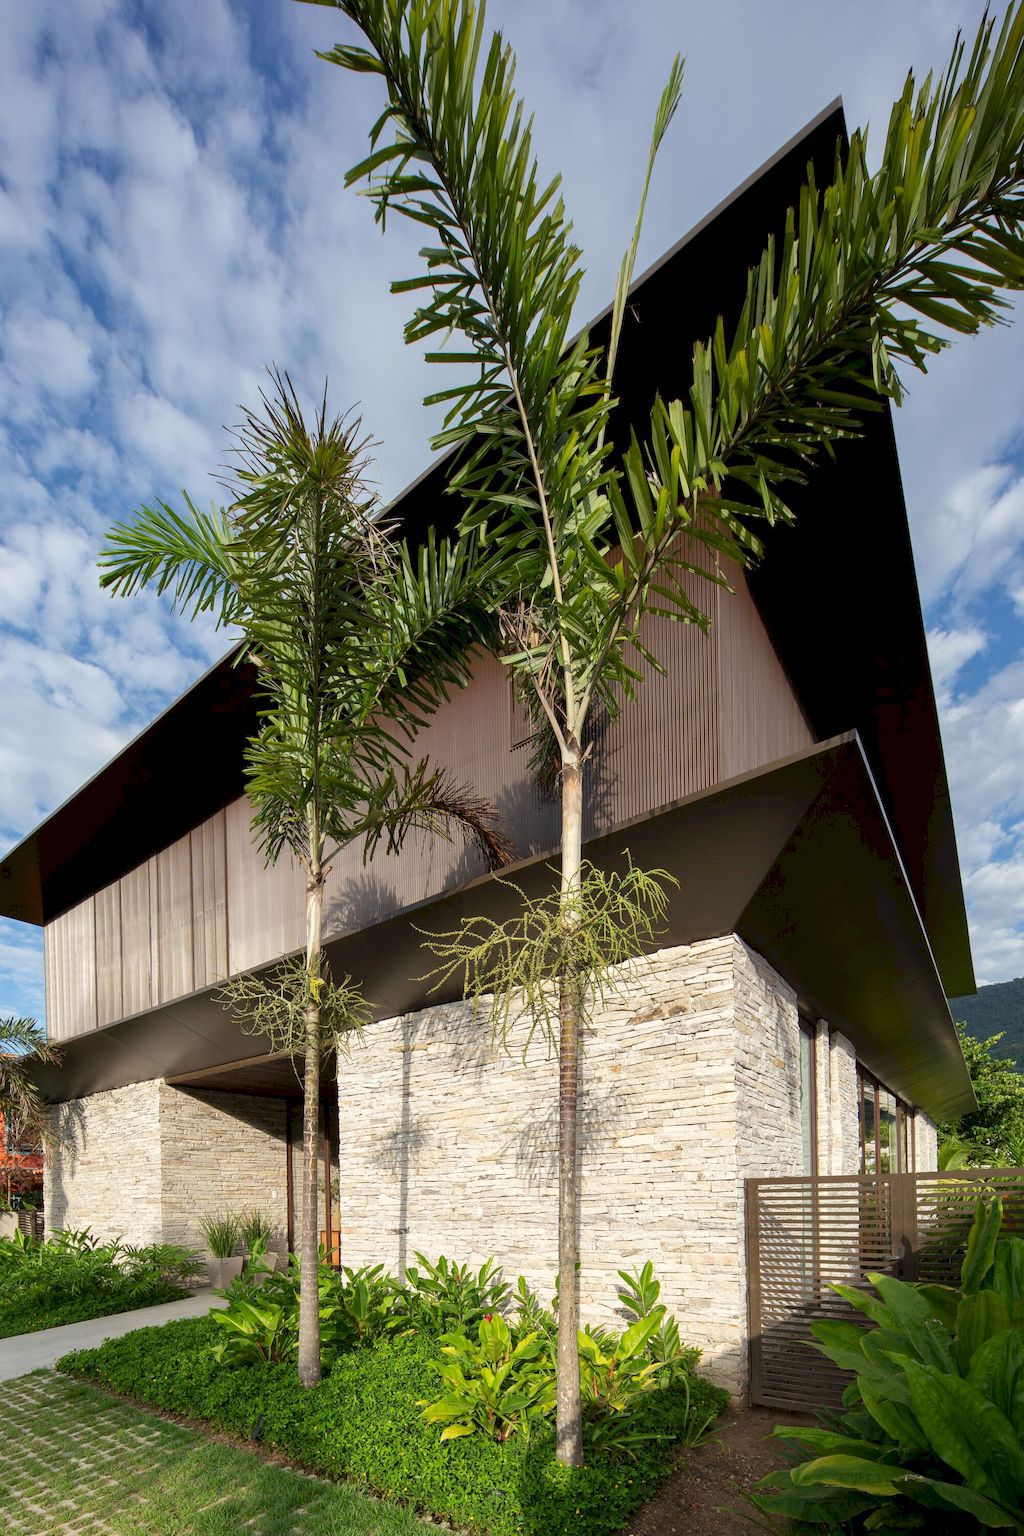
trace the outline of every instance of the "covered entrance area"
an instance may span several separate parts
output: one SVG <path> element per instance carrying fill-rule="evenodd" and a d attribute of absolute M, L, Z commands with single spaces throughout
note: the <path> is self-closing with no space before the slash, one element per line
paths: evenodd
<path fill-rule="evenodd" d="M 199 1096 L 215 1095 L 230 1109 L 230 1095 L 238 1096 L 238 1101 L 270 1100 L 277 1112 L 273 1117 L 279 1130 L 280 1185 L 283 1190 L 283 1215 L 279 1241 L 288 1252 L 294 1252 L 299 1240 L 302 1192 L 302 1058 L 285 1055 L 260 1055 L 199 1071 L 183 1073 L 165 1078 L 166 1087 Z M 336 1060 L 332 1052 L 321 1062 L 317 1184 L 319 1243 L 330 1263 L 340 1265 L 340 1185 L 339 1138 Z"/>

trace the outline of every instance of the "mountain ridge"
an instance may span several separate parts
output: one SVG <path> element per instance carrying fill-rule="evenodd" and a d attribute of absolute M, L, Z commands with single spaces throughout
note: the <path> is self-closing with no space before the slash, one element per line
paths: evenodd
<path fill-rule="evenodd" d="M 1001 1058 L 1013 1058 L 1024 1071 L 1024 976 L 980 987 L 976 995 L 950 999 L 949 1004 L 953 1017 L 964 1022 L 972 1035 L 981 1041 L 999 1033 L 1004 1033 L 1004 1038 L 995 1049 L 993 1054 Z"/>

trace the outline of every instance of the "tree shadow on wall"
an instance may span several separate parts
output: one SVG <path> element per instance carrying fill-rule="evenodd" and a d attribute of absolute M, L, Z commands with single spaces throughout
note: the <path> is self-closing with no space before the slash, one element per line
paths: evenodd
<path fill-rule="evenodd" d="M 45 1148 L 46 1181 L 45 1186 L 45 1214 L 48 1231 L 60 1230 L 66 1226 L 68 1211 L 68 1184 L 74 1177 L 78 1167 L 79 1157 L 86 1149 L 85 1116 L 81 1101 L 72 1101 L 67 1103 L 51 1106 L 50 1117 L 52 1140 Z"/>
<path fill-rule="evenodd" d="M 533 1189 L 549 1185 L 558 1178 L 558 1129 L 559 1107 L 556 1097 L 540 1113 L 524 1120 L 502 1148 L 502 1155 L 511 1159 L 517 1171 Z M 599 1092 L 580 1091 L 577 1121 L 577 1192 L 582 1190 L 583 1159 L 599 1150 L 605 1140 L 626 1123 L 627 1104 L 618 1084 Z"/>

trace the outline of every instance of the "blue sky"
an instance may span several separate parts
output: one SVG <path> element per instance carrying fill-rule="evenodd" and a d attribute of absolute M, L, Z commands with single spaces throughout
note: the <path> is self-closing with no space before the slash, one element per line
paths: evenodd
<path fill-rule="evenodd" d="M 93 560 L 105 527 L 143 500 L 175 496 L 182 485 L 206 500 L 239 401 L 253 402 L 265 364 L 274 360 L 311 391 L 328 375 L 337 408 L 357 402 L 380 447 L 380 487 L 390 496 L 422 469 L 427 456 L 426 365 L 401 342 L 406 303 L 387 294 L 387 279 L 414 270 L 412 231 L 396 228 L 383 245 L 364 201 L 341 189 L 343 170 L 361 155 L 379 88 L 315 60 L 312 51 L 347 35 L 344 17 L 284 0 L 75 0 L 5 7 L 0 22 L 0 759 L 0 847 L 14 844 L 223 651 L 223 636 L 173 620 L 155 599 L 120 603 L 99 593 Z M 535 113 L 543 166 L 561 171 L 588 267 L 580 320 L 606 303 L 632 216 L 654 102 L 676 49 L 688 56 L 684 102 L 660 162 L 640 260 L 651 261 L 832 98 L 842 93 L 850 122 L 882 124 L 907 68 L 943 62 L 958 24 L 974 30 L 982 5 L 931 0 L 822 6 L 819 0 L 719 0 L 699 6 L 672 0 L 505 0 L 490 8 L 519 51 L 520 85 Z M 961 849 L 979 980 L 1024 974 L 1024 330 L 1009 329 L 958 346 L 912 387 L 897 425 Z M 0 1011 L 43 1013 L 38 932 L 0 922 Z"/>

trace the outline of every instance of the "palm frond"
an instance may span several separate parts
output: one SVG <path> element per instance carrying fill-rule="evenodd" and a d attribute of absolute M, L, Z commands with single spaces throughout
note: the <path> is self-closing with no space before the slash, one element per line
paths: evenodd
<path fill-rule="evenodd" d="M 175 610 L 191 618 L 207 612 L 214 613 L 219 627 L 235 624 L 239 616 L 238 582 L 241 572 L 239 563 L 242 553 L 237 548 L 232 527 L 222 508 L 203 513 L 184 492 L 185 516 L 165 502 L 142 506 L 130 523 L 115 523 L 99 556 L 100 585 L 118 596 L 129 596 L 152 584 L 160 595 L 170 591 Z"/>
<path fill-rule="evenodd" d="M 946 72 L 918 88 L 911 77 L 892 112 L 879 171 L 868 173 L 865 135 L 857 133 L 824 193 L 811 177 L 779 243 L 771 242 L 749 280 L 745 306 L 729 341 L 723 323 L 693 353 L 690 386 L 676 400 L 656 401 L 646 436 L 613 451 L 607 443 L 618 341 L 638 241 L 639 221 L 620 271 L 605 358 L 584 335 L 568 344 L 570 317 L 583 269 L 556 179 L 544 181 L 533 153 L 531 123 L 514 88 L 514 57 L 499 34 L 487 37 L 483 9 L 469 0 L 337 0 L 364 35 L 366 47 L 344 45 L 322 55 L 343 68 L 381 75 L 387 102 L 371 133 L 371 152 L 347 177 L 365 183 L 380 223 L 396 211 L 430 231 L 419 272 L 392 285 L 415 298 L 406 339 L 444 345 L 427 357 L 459 371 L 459 382 L 428 398 L 447 407 L 446 427 L 435 442 L 462 446 L 451 488 L 467 503 L 462 525 L 503 555 L 499 586 L 533 637 L 508 657 L 539 695 L 556 735 L 579 730 L 595 698 L 613 713 L 654 660 L 641 644 L 639 619 L 646 610 L 706 626 L 692 577 L 726 585 L 729 562 L 748 564 L 761 554 L 755 524 L 792 517 L 790 497 L 815 457 L 856 432 L 881 395 L 901 398 L 900 365 L 922 368 L 950 338 L 999 321 L 1009 294 L 1023 285 L 1022 174 L 1024 167 L 1024 7 L 1011 6 L 999 28 L 987 17 L 969 51 L 958 37 Z M 659 104 L 640 204 L 642 218 L 654 160 L 678 101 L 681 71 L 677 62 Z"/>
<path fill-rule="evenodd" d="M 44 1063 L 50 1064 L 59 1061 L 61 1054 L 60 1047 L 50 1042 L 39 1024 L 32 1017 L 0 1016 L 0 1112 L 9 1132 L 19 1139 L 33 1139 L 41 1144 L 50 1138 L 50 1127 L 45 1105 L 31 1075 L 33 1066 Z"/>
<path fill-rule="evenodd" d="M 455 833 L 477 848 L 489 870 L 503 868 L 514 861 L 517 851 L 492 805 L 460 781 L 448 770 L 435 768 L 425 758 L 411 766 L 406 766 L 381 781 L 375 795 L 367 801 L 364 816 L 357 829 L 368 859 L 382 841 L 391 852 L 398 852 L 409 835 L 424 831 L 449 841 Z"/>

